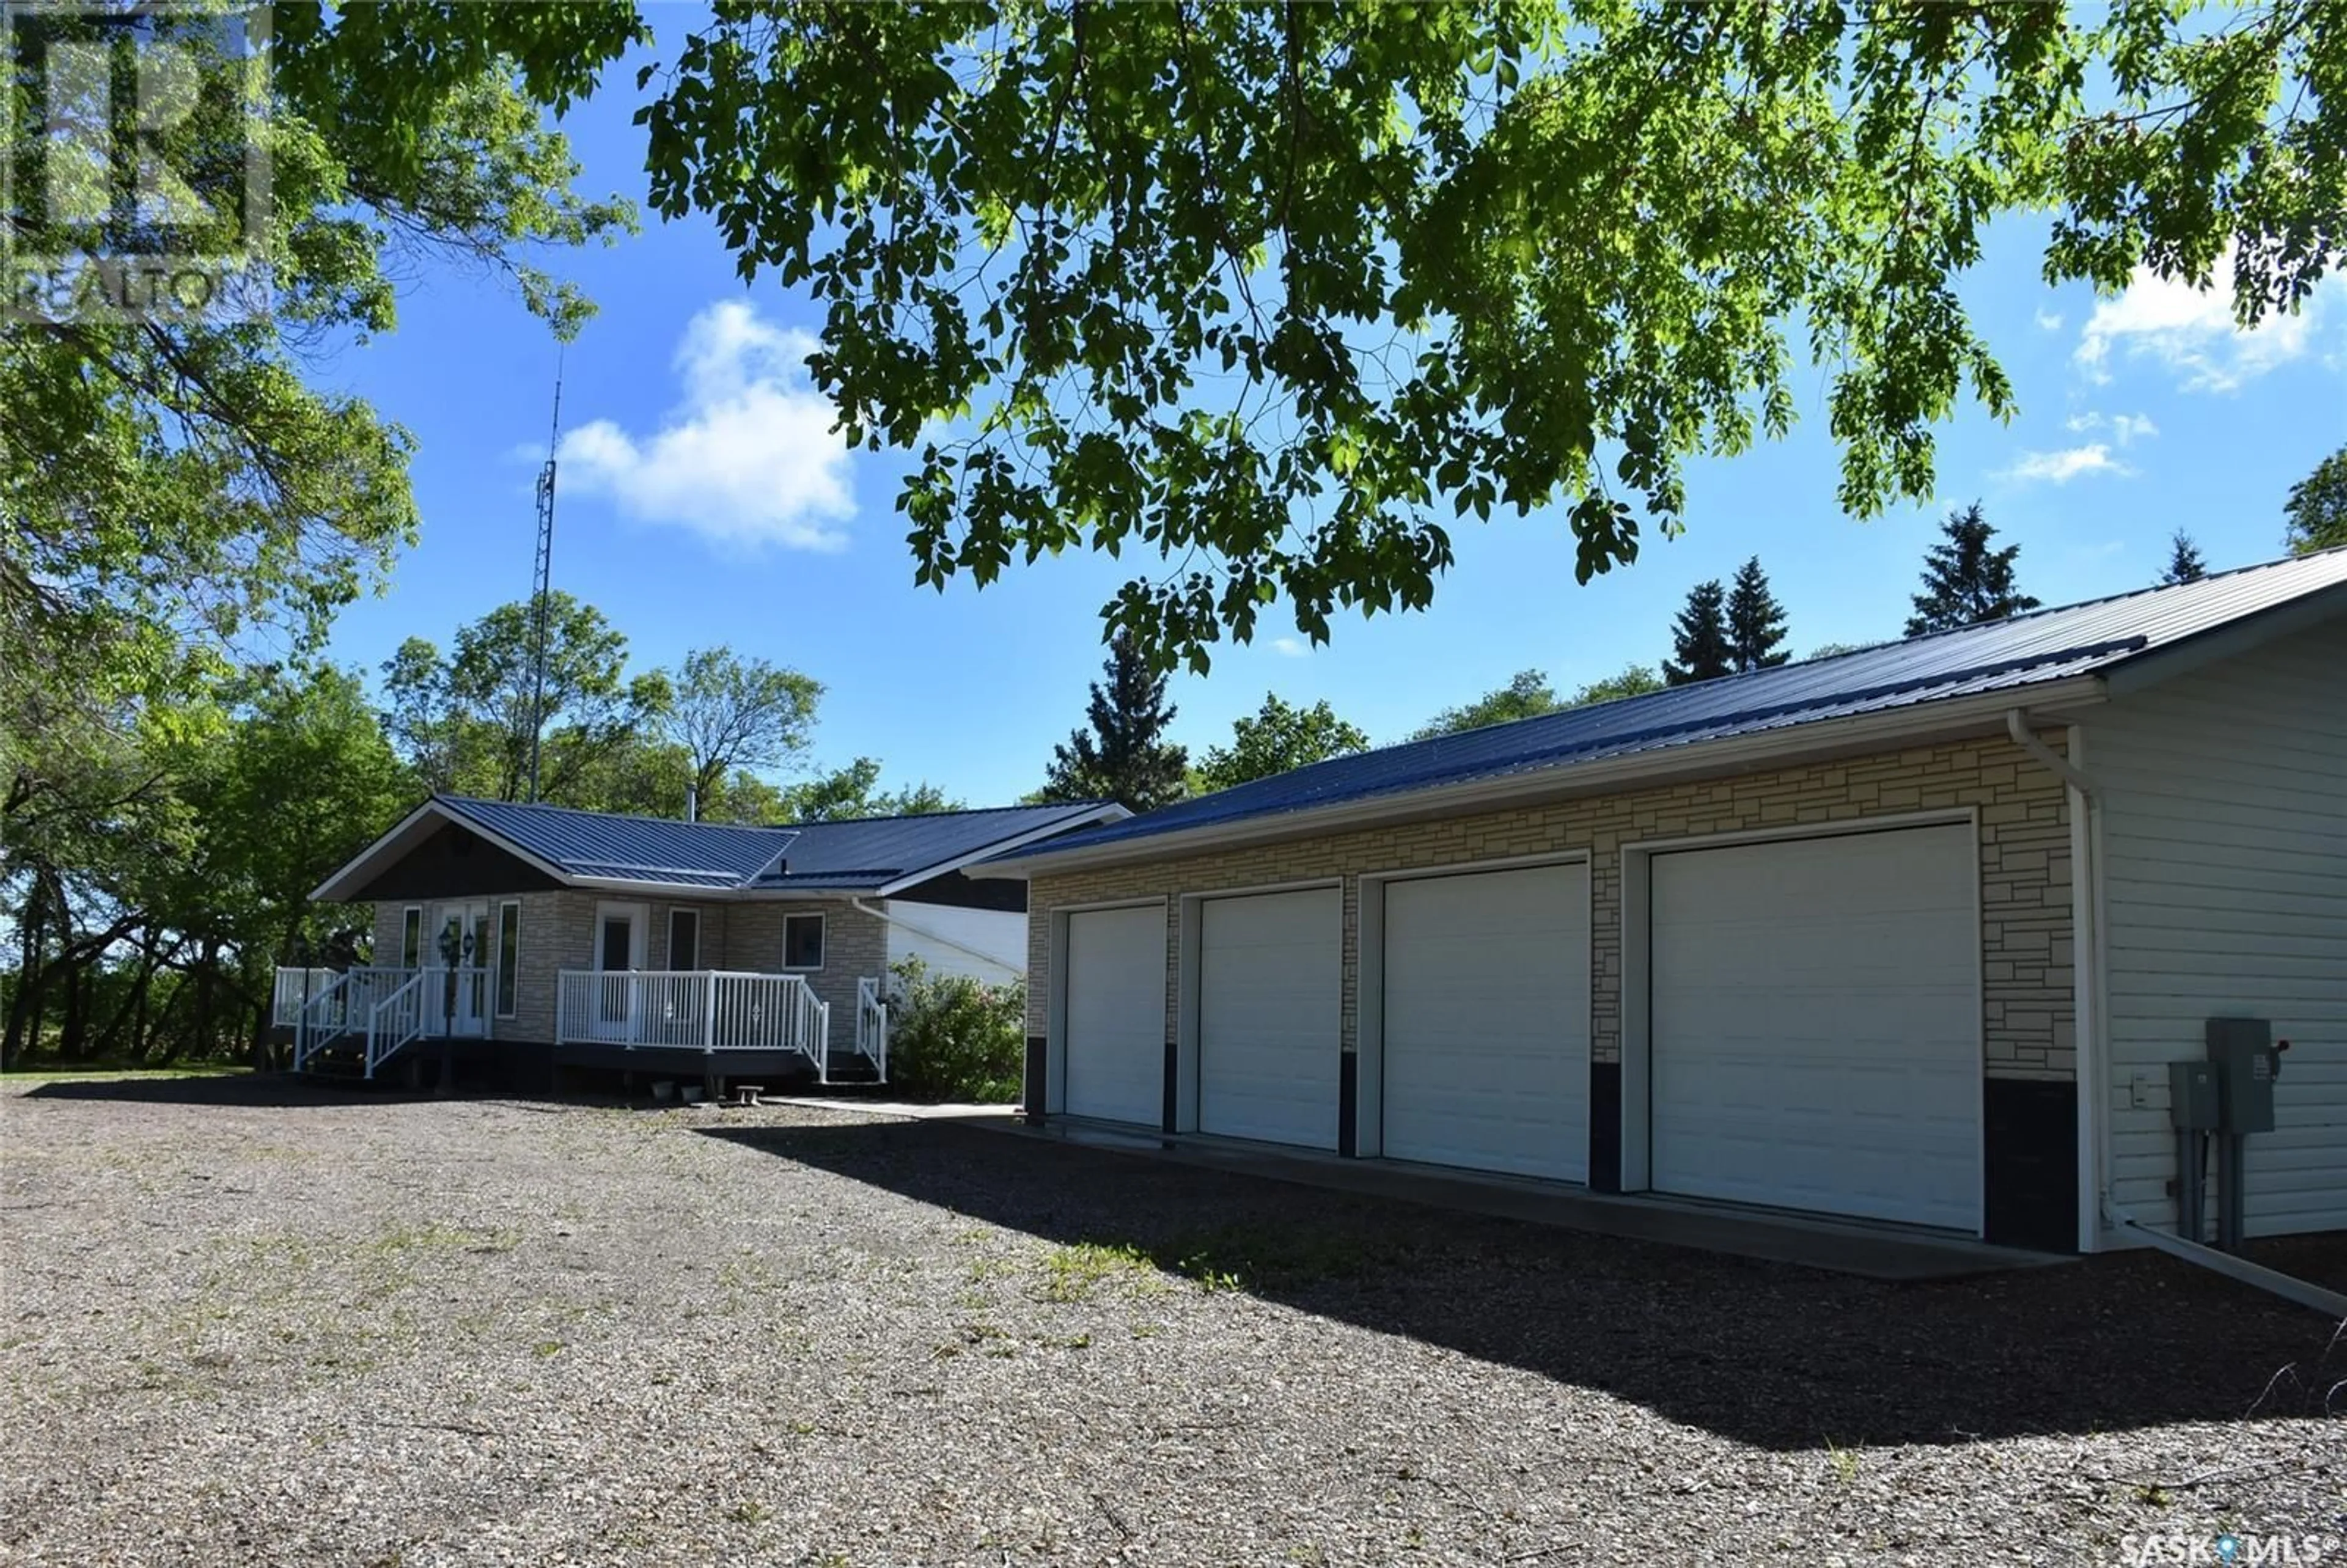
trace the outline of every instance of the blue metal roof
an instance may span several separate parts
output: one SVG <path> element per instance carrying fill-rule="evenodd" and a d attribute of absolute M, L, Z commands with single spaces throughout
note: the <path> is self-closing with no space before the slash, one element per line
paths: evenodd
<path fill-rule="evenodd" d="M 698 823 L 441 794 L 433 799 L 447 814 L 544 861 L 567 876 L 699 888 L 849 891 L 875 889 L 917 872 L 958 861 L 1060 824 L 1075 824 L 1098 815 L 1103 803 L 1027 806 L 768 827 Z"/>
<path fill-rule="evenodd" d="M 1259 780 L 998 857 L 998 862 L 1106 845 L 1440 786 L 1580 765 L 1596 761 L 2032 686 L 2097 672 L 2347 581 L 2347 548 L 2210 576 L 2199 581 L 2034 612 L 1991 623 L 1341 757 Z"/>

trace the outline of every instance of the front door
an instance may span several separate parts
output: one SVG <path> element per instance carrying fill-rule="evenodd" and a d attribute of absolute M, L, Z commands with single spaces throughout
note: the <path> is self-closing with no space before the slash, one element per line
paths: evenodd
<path fill-rule="evenodd" d="M 604 975 L 598 986 L 593 1022 L 598 1038 L 630 1041 L 639 1038 L 642 1007 L 641 984 L 629 973 L 642 968 L 649 914 L 641 905 L 606 903 L 598 906 L 595 944 L 595 968 Z"/>
<path fill-rule="evenodd" d="M 437 909 L 429 948 L 423 959 L 427 967 L 446 971 L 437 989 L 426 986 L 427 1027 L 460 1037 L 477 1038 L 487 1035 L 493 992 L 488 979 L 496 958 L 489 903 L 481 899 L 442 904 Z"/>

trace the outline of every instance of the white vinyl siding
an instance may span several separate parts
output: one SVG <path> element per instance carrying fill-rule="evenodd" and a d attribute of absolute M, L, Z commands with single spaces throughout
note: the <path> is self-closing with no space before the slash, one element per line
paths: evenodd
<path fill-rule="evenodd" d="M 1341 897 L 1334 887 L 1206 899 L 1199 910 L 1199 1129 L 1204 1132 L 1333 1150 L 1337 1146 L 1341 1007 Z"/>
<path fill-rule="evenodd" d="M 1024 912 L 971 908 L 891 899 L 882 905 L 891 918 L 887 930 L 887 963 L 891 968 L 907 958 L 917 958 L 933 976 L 966 976 L 990 984 L 1016 983 L 1024 978 L 1028 958 L 1028 917 Z"/>
<path fill-rule="evenodd" d="M 2102 790 L 2111 1062 L 2111 1177 L 2115 1202 L 2147 1223 L 2172 1225 L 2176 1152 L 2168 1119 L 2168 1061 L 2205 1055 L 2204 1020 L 2212 1016 L 2265 1017 L 2290 1043 L 2276 1086 L 2276 1131 L 2248 1140 L 2246 1222 L 2251 1235 L 2347 1228 L 2347 624 L 2314 629 L 2118 699 L 2087 716 L 2082 761 Z"/>
<path fill-rule="evenodd" d="M 1652 1182 L 1657 1191 L 1977 1232 L 1982 1217 L 1982 1062 L 1976 854 L 1969 824 L 1687 850 L 1655 856 L 1651 867 Z"/>
<path fill-rule="evenodd" d="M 1162 904 L 1073 913 L 1067 917 L 1064 963 L 1065 986 L 1064 1103 L 1070 1115 L 1160 1127 L 1163 1116 L 1166 980 L 1166 913 Z"/>
<path fill-rule="evenodd" d="M 1382 1151 L 1389 1158 L 1575 1181 L 1587 1176 L 1590 1019 L 1590 901 L 1587 866 L 1563 865 L 1399 880 L 1385 885 L 1383 912 Z"/>

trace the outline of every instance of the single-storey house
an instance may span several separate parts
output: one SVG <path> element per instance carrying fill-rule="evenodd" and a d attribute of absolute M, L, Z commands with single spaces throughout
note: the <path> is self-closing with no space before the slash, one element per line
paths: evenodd
<path fill-rule="evenodd" d="M 1695 1200 L 1846 1216 L 2066 1252 L 2114 1245 L 2118 1221 L 2172 1226 L 2179 1143 L 2170 1122 L 2168 1062 L 2202 1054 L 2210 1018 L 2261 1019 L 2284 1041 L 2272 1130 L 2247 1140 L 2247 1235 L 2347 1228 L 2347 551 L 2338 551 L 1347 757 L 1026 846 L 973 870 L 1026 881 L 1030 927 L 1029 1102 L 1040 1113 Z"/>
<path fill-rule="evenodd" d="M 703 1077 L 886 1077 L 887 971 L 908 956 L 939 970 L 1002 982 L 1024 978 L 1026 933 L 1024 887 L 968 876 L 969 863 L 1130 815 L 1113 803 L 1081 803 L 761 827 L 654 818 L 434 794 L 318 887 L 317 900 L 374 905 L 374 961 L 342 971 L 290 969 L 278 974 L 278 1017 L 292 1034 L 297 1071 L 332 1066 L 375 1078 L 404 1055 L 410 1072 L 441 1051 L 509 1084 L 545 1087 L 559 1073 L 600 1070 Z"/>

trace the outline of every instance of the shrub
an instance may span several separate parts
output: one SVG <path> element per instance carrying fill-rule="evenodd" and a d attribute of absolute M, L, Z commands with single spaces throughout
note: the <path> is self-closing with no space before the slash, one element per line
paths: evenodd
<path fill-rule="evenodd" d="M 1023 1080 L 1025 989 L 1022 982 L 992 985 L 968 976 L 932 974 L 919 958 L 907 958 L 892 967 L 889 993 L 888 1075 L 894 1088 L 909 1099 L 1006 1103 L 1020 1099 Z"/>

